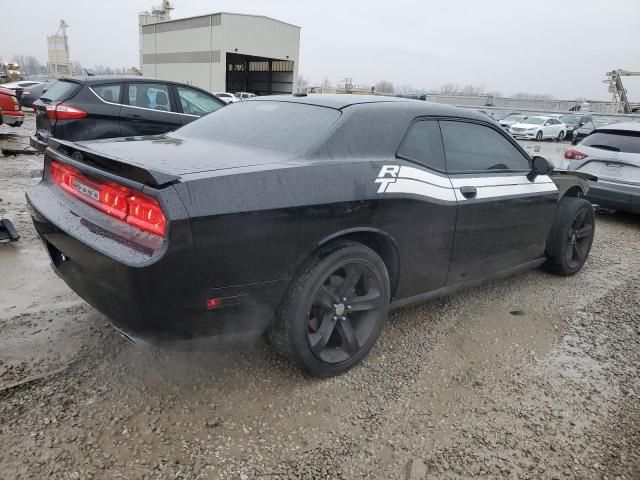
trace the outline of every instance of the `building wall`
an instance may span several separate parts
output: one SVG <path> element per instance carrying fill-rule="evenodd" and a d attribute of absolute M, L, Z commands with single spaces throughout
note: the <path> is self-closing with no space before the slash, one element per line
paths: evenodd
<path fill-rule="evenodd" d="M 264 17 L 224 13 L 171 21 L 142 27 L 142 66 L 144 75 L 192 84 L 211 91 L 225 91 L 226 81 L 226 52 L 285 60 L 292 60 L 294 64 L 294 79 L 297 78 L 300 32 L 301 28 Z"/>

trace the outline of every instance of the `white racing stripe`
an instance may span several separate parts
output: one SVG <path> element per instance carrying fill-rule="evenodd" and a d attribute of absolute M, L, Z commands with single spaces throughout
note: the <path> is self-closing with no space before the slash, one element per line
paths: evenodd
<path fill-rule="evenodd" d="M 436 199 L 444 201 L 455 202 L 456 198 L 454 191 L 451 187 L 442 187 L 416 180 L 404 178 L 400 178 L 393 183 L 389 183 L 385 191 L 387 193 L 402 193 L 418 195 Z"/>
<path fill-rule="evenodd" d="M 480 200 L 510 196 L 529 195 L 541 193 L 557 192 L 557 188 L 550 176 L 544 175 L 536 177 L 534 181 L 530 181 L 526 175 L 510 175 L 485 177 L 481 176 L 457 177 L 452 178 L 435 174 L 428 171 L 412 167 L 393 165 L 384 165 L 374 183 L 380 184 L 378 193 L 402 193 L 422 196 L 448 202 L 460 202 L 478 199 Z M 473 198 L 467 198 L 462 195 L 460 188 L 465 186 L 476 187 L 477 193 Z"/>

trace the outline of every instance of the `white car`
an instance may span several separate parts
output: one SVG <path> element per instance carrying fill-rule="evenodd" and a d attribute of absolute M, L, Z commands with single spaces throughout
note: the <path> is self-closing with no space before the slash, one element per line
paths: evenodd
<path fill-rule="evenodd" d="M 516 138 L 534 139 L 540 141 L 546 138 L 556 139 L 559 141 L 565 138 L 567 126 L 555 117 L 532 116 L 521 122 L 513 125 L 509 129 L 509 133 Z"/>
<path fill-rule="evenodd" d="M 217 92 L 213 94 L 227 104 L 234 103 L 240 100 L 235 96 L 231 93 L 225 92 Z"/>
<path fill-rule="evenodd" d="M 242 100 L 251 98 L 256 97 L 256 95 L 252 93 L 244 92 L 236 92 L 235 95 L 237 99 Z"/>

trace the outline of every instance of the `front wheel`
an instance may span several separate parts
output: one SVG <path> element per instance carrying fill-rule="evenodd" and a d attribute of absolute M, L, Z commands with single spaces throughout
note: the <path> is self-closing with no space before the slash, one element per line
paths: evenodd
<path fill-rule="evenodd" d="M 568 276 L 576 274 L 584 265 L 591 249 L 595 231 L 595 216 L 591 203 L 584 199 L 572 197 L 565 197 L 560 201 L 555 219 L 547 242 L 546 253 L 547 260 L 545 265 L 547 269 L 559 275 Z"/>
<path fill-rule="evenodd" d="M 558 141 L 562 141 L 563 140 L 565 136 L 565 132 L 564 131 L 560 131 L 560 133 L 558 135 L 557 139 Z"/>
<path fill-rule="evenodd" d="M 543 133 L 542 131 L 538 131 L 537 135 L 536 136 L 536 140 L 538 141 L 542 141 L 543 137 Z"/>
<path fill-rule="evenodd" d="M 387 270 L 383 261 L 373 250 L 359 243 L 343 241 L 328 246 L 314 254 L 300 273 L 293 281 L 279 310 L 276 320 L 269 333 L 270 340 L 275 349 L 308 374 L 319 377 L 331 377 L 345 372 L 362 360 L 369 352 L 379 335 L 387 315 L 390 297 L 390 284 Z"/>

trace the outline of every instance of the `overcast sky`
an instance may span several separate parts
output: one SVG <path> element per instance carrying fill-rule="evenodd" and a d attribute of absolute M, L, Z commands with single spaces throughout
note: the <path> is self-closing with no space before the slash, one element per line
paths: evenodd
<path fill-rule="evenodd" d="M 606 85 L 602 83 L 607 71 L 617 68 L 640 71 L 640 0 L 543 0 L 518 2 L 503 0 L 386 0 L 326 0 L 320 1 L 282 0 L 174 0 L 173 18 L 224 11 L 267 15 L 302 27 L 299 71 L 313 83 L 320 83 L 326 76 L 333 84 L 348 75 L 357 84 L 373 84 L 382 79 L 419 88 L 432 89 L 446 83 L 483 85 L 487 91 L 497 91 L 507 95 L 519 92 L 550 94 L 558 98 L 578 98 L 609 99 Z M 46 35 L 56 32 L 59 19 L 63 17 L 70 26 L 68 33 L 72 58 L 87 67 L 98 64 L 130 67 L 138 64 L 138 12 L 147 9 L 159 0 L 34 0 L 25 3 L 2 0 L 3 20 L 0 27 L 0 56 L 7 58 L 15 54 L 33 55 L 46 63 Z M 640 102 L 640 77 L 624 79 L 631 100 Z"/>

